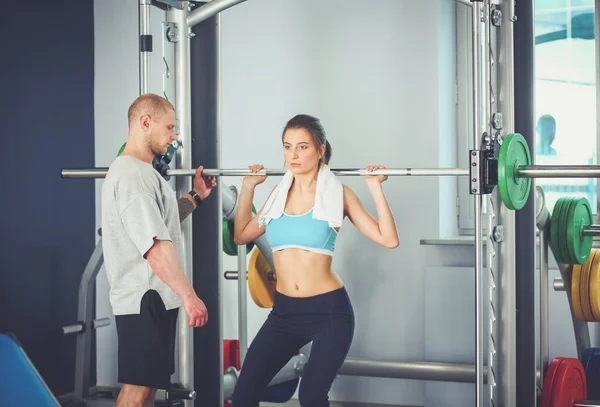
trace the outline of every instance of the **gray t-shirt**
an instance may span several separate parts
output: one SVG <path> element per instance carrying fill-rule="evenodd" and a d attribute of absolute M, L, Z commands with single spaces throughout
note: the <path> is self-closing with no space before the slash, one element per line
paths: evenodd
<path fill-rule="evenodd" d="M 102 210 L 102 241 L 106 273 L 110 287 L 110 301 L 114 315 L 139 314 L 141 298 L 149 290 L 156 290 L 160 295 L 168 310 L 182 306 L 184 301 L 153 272 L 145 256 L 154 243 L 154 239 L 172 241 L 176 249 L 183 267 L 183 251 L 181 231 L 176 195 L 171 187 L 150 164 L 130 156 L 120 156 L 112 163 L 102 186 L 101 202 Z"/>

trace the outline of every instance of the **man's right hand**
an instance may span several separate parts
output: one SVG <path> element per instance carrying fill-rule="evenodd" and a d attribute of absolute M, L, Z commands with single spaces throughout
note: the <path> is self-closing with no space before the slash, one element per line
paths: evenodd
<path fill-rule="evenodd" d="M 195 294 L 188 299 L 184 299 L 184 308 L 189 318 L 188 325 L 192 327 L 200 327 L 204 325 L 208 322 L 208 314 L 206 306 L 203 301 Z"/>

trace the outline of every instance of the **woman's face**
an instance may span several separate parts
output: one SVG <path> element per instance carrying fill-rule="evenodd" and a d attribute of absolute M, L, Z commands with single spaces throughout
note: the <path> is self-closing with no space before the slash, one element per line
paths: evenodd
<path fill-rule="evenodd" d="M 325 146 L 322 147 L 323 152 L 318 151 L 312 136 L 306 129 L 300 128 L 293 128 L 285 131 L 283 141 L 285 162 L 294 174 L 299 174 L 308 173 L 318 168 L 319 162 L 323 155 Z"/>

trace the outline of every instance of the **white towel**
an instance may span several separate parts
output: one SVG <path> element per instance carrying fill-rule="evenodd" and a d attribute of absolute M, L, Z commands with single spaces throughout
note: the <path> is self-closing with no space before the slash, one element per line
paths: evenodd
<path fill-rule="evenodd" d="M 342 226 L 343 218 L 343 185 L 339 180 L 331 171 L 327 165 L 321 164 L 318 174 L 313 212 L 313 219 L 327 221 L 330 227 L 335 228 Z M 285 206 L 289 190 L 292 184 L 294 177 L 292 172 L 288 170 L 267 201 L 259 219 L 259 226 L 263 226 L 269 223 L 271 219 L 277 219 L 282 216 Z"/>

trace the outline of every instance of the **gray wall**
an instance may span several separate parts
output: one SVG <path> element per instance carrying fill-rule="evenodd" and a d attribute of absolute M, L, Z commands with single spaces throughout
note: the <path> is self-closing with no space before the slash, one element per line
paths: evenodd
<path fill-rule="evenodd" d="M 222 165 L 226 168 L 240 168 L 255 163 L 278 168 L 283 162 L 280 138 L 284 123 L 300 111 L 321 117 L 333 147 L 332 166 L 362 166 L 376 162 L 392 167 L 464 167 L 464 163 L 456 163 L 455 44 L 454 0 L 428 0 L 414 1 L 380 0 L 367 3 L 354 0 L 248 0 L 221 14 L 222 38 Z M 474 363 L 474 337 L 473 246 L 420 245 L 421 239 L 453 236 L 456 232 L 456 179 L 391 178 L 383 185 L 400 230 L 401 246 L 394 250 L 382 249 L 362 236 L 347 220 L 342 228 L 333 265 L 344 281 L 355 306 L 356 333 L 349 357 L 402 361 L 421 360 Z M 95 2 L 96 44 L 96 166 L 108 166 L 126 137 L 126 109 L 138 93 L 137 1 L 104 0 Z M 449 407 L 474 405 L 474 385 L 349 377 L 339 377 L 334 384 L 330 399 Z M 576 354 L 564 293 L 551 293 L 551 356 Z M 116 337 L 113 327 L 98 332 L 98 382 L 105 385 L 116 383 Z M 237 338 L 237 282 L 223 281 L 224 338 Z M 256 306 L 248 296 L 248 335 L 252 340 L 269 312 Z M 162 66 L 158 35 L 156 31 L 151 92 L 162 92 Z M 356 191 L 368 210 L 375 214 L 374 204 L 362 179 L 345 177 L 343 181 Z M 102 273 L 98 279 L 98 317 L 110 315 L 105 277 Z M 259 208 L 278 179 L 269 179 L 257 189 L 255 204 Z M 224 270 L 236 269 L 236 258 L 224 255 Z M 152 29 L 160 30 L 161 12 L 153 11 Z M 220 178 L 220 182 L 240 187 L 240 178 Z M 97 205 L 97 226 L 101 222 Z"/>

